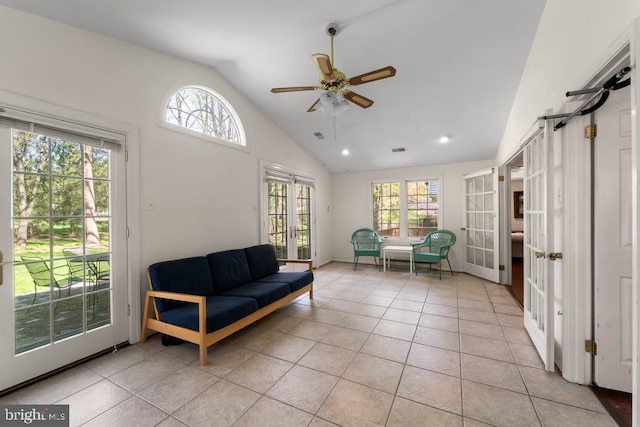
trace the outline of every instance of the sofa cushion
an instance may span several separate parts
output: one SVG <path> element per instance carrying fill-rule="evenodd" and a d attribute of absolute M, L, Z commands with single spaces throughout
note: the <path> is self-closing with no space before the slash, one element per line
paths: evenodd
<path fill-rule="evenodd" d="M 274 248 L 269 244 L 264 244 L 251 247 L 244 249 L 253 280 L 255 281 L 262 278 L 278 272 L 279 270 L 279 266 Z"/>
<path fill-rule="evenodd" d="M 254 298 L 257 302 L 259 309 L 286 296 L 290 293 L 290 286 L 286 283 L 274 283 L 252 282 L 247 284 L 235 287 L 221 294 L 226 296 L 249 297 Z"/>
<path fill-rule="evenodd" d="M 214 296 L 206 297 L 206 322 L 207 334 L 225 327 L 255 312 L 258 308 L 255 300 L 251 298 L 245 298 L 229 296 Z M 199 331 L 198 304 L 192 303 L 186 303 L 183 305 L 161 313 L 161 321 L 196 331 Z"/>
<path fill-rule="evenodd" d="M 270 283 L 277 283 L 277 282 L 290 284 L 291 292 L 294 292 L 313 282 L 314 278 L 313 273 L 308 271 L 302 272 L 279 272 L 262 278 L 258 280 L 259 282 Z"/>
<path fill-rule="evenodd" d="M 164 291 L 175 292 L 194 295 L 207 296 L 213 295 L 213 285 L 207 261 L 204 257 L 194 257 L 182 259 L 161 262 L 150 265 L 148 269 L 153 289 L 159 291 Z M 163 312 L 189 303 L 165 299 L 155 298 L 156 306 L 159 312 Z"/>
<path fill-rule="evenodd" d="M 213 253 L 206 256 L 209 266 L 212 279 L 214 292 L 220 294 L 229 289 L 237 286 L 251 282 L 252 277 L 244 250 L 240 249 L 238 250 L 231 250 Z"/>

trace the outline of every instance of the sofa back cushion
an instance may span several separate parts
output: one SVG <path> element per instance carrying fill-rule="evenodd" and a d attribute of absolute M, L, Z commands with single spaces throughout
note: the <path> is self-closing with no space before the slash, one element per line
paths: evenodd
<path fill-rule="evenodd" d="M 215 294 L 219 294 L 234 287 L 251 282 L 252 277 L 244 250 L 240 249 L 238 250 L 231 250 L 213 253 L 206 256 L 207 261 L 209 265 L 211 275 Z"/>
<path fill-rule="evenodd" d="M 183 259 L 160 262 L 151 265 L 148 269 L 153 290 L 174 292 L 194 295 L 207 296 L 213 295 L 213 285 L 207 260 L 203 257 L 192 257 Z M 155 300 L 158 311 L 163 312 L 187 303 L 157 298 Z"/>
<path fill-rule="evenodd" d="M 276 255 L 275 250 L 271 244 L 264 244 L 251 247 L 244 249 L 253 281 L 254 280 L 258 280 L 262 278 L 278 272 L 279 270 L 279 266 Z"/>

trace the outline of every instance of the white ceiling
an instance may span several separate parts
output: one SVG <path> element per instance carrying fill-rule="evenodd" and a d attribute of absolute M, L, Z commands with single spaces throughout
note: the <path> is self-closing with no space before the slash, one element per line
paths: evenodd
<path fill-rule="evenodd" d="M 545 1 L 541 0 L 366 0 L 325 0 L 321 2 L 304 0 L 182 0 L 0 0 L 0 4 L 205 64 L 214 68 L 331 172 L 355 171 L 492 159 L 496 154 Z M 370 109 L 363 110 L 356 106 L 337 118 L 335 130 L 331 115 L 305 112 L 318 96 L 318 92 L 270 94 L 271 87 L 316 85 L 318 72 L 310 56 L 314 53 L 330 53 L 330 43 L 324 29 L 329 22 L 339 23 L 341 30 L 335 39 L 335 66 L 349 77 L 389 65 L 397 69 L 396 77 L 354 87 L 354 91 L 376 101 Z M 452 138 L 449 144 L 440 144 L 437 139 L 444 134 Z M 391 148 L 406 147 L 406 153 L 392 153 Z M 319 142 L 313 132 L 321 132 L 327 138 Z M 346 158 L 340 154 L 345 147 L 351 152 Z"/>

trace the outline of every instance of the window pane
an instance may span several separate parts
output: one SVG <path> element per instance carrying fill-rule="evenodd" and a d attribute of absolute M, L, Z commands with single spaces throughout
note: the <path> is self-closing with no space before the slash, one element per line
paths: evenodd
<path fill-rule="evenodd" d="M 210 91 L 203 90 L 198 88 L 188 87 L 181 89 L 172 96 L 166 108 L 165 120 L 169 123 L 175 124 L 197 132 L 215 137 L 236 144 L 245 145 L 245 141 L 241 137 L 239 130 L 239 121 L 230 109 L 231 107 L 219 96 Z"/>
<path fill-rule="evenodd" d="M 373 215 L 373 227 L 380 235 L 387 236 L 399 236 L 399 219 L 400 215 L 399 200 L 399 183 L 394 182 L 388 183 L 376 183 L 372 184 Z"/>
<path fill-rule="evenodd" d="M 424 237 L 431 230 L 437 229 L 438 225 L 438 181 L 432 181 L 422 180 L 420 181 L 407 181 L 407 212 L 405 217 L 407 224 L 407 233 L 408 237 Z"/>

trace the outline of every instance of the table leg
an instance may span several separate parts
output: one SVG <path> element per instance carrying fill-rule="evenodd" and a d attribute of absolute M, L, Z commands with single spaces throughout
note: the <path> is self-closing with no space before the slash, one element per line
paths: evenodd
<path fill-rule="evenodd" d="M 411 251 L 410 254 L 410 275 L 412 275 L 413 271 L 412 272 L 413 262 L 413 251 Z"/>
<path fill-rule="evenodd" d="M 386 272 L 386 251 L 387 250 L 383 249 L 383 272 Z"/>

